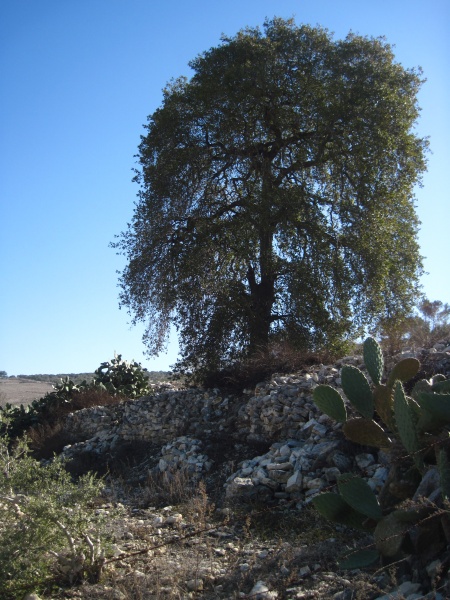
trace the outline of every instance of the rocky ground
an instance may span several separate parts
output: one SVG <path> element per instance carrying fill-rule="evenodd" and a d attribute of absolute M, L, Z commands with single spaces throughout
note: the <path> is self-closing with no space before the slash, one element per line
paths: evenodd
<path fill-rule="evenodd" d="M 106 473 L 104 496 L 92 510 L 105 517 L 110 543 L 100 582 L 83 582 L 76 586 L 53 591 L 45 600 L 81 599 L 130 600 L 177 598 L 235 599 L 240 598 L 268 599 L 407 600 L 450 598 L 450 550 L 448 546 L 428 560 L 428 550 L 434 550 L 435 539 L 424 540 L 424 555 L 405 554 L 394 563 L 380 563 L 363 570 L 339 570 L 338 559 L 356 548 L 373 548 L 373 538 L 341 525 L 334 525 L 320 517 L 310 501 L 316 493 L 332 489 L 340 472 L 356 472 L 377 492 L 384 486 L 388 470 L 382 454 L 344 441 L 340 426 L 332 422 L 311 403 L 311 393 L 317 383 L 326 382 L 339 387 L 339 365 L 326 367 L 319 365 L 290 376 L 274 377 L 237 402 L 215 391 L 173 391 L 112 407 L 86 409 L 68 420 L 72 435 L 84 436 L 64 450 L 75 474 L 92 467 Z M 433 349 L 430 365 L 439 372 L 450 366 L 450 345 Z"/>
<path fill-rule="evenodd" d="M 340 571 L 337 566 L 337 557 L 356 547 L 370 547 L 374 540 L 345 527 L 333 525 L 321 519 L 311 505 L 305 505 L 301 509 L 291 504 L 248 502 L 225 498 L 222 489 L 227 473 L 233 466 L 225 459 L 216 471 L 194 484 L 187 474 L 180 471 L 173 477 L 151 475 L 143 482 L 142 475 L 152 464 L 157 465 L 159 452 L 153 458 L 128 472 L 127 477 L 108 480 L 104 501 L 94 509 L 107 517 L 112 543 L 100 583 L 92 584 L 87 583 L 54 593 L 51 598 L 55 600 L 80 598 L 86 600 L 91 598 L 118 600 L 187 598 L 225 599 L 252 598 L 261 600 L 282 599 L 386 600 L 395 598 L 413 600 L 420 598 L 441 600 L 450 597 L 450 589 L 446 575 L 450 565 L 448 553 L 443 553 L 439 560 L 420 570 L 408 556 L 402 564 L 378 566 L 366 570 Z M 251 449 L 239 447 L 236 455 Z"/>

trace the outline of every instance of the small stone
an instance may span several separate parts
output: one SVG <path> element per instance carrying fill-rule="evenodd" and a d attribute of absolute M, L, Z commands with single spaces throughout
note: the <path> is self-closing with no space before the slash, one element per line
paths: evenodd
<path fill-rule="evenodd" d="M 226 496 L 229 497 L 244 495 L 250 495 L 254 494 L 255 490 L 255 486 L 251 478 L 246 478 L 236 477 L 227 486 L 226 492 Z"/>
<path fill-rule="evenodd" d="M 322 488 L 325 484 L 321 478 L 315 478 L 306 482 L 306 487 L 310 490 L 314 490 Z"/>
<path fill-rule="evenodd" d="M 270 591 L 265 582 L 260 580 L 254 586 L 250 592 L 249 596 L 256 600 L 271 600 L 277 598 L 278 596 L 277 592 Z"/>
<path fill-rule="evenodd" d="M 403 598 L 408 598 L 420 590 L 420 584 L 411 582 L 412 581 L 406 581 L 397 588 L 382 596 L 377 597 L 375 600 L 399 600 Z M 419 594 L 419 598 L 424 596 Z"/>
<path fill-rule="evenodd" d="M 334 452 L 330 457 L 331 463 L 336 467 L 343 473 L 349 471 L 351 468 L 351 461 L 344 453 L 340 452 Z"/>
<path fill-rule="evenodd" d="M 189 591 L 199 591 L 203 590 L 203 580 L 201 579 L 193 579 L 186 582 L 186 586 Z"/>
<path fill-rule="evenodd" d="M 290 476 L 288 471 L 280 470 L 270 470 L 268 474 L 270 478 L 271 479 L 278 483 L 285 483 L 289 480 Z"/>
<path fill-rule="evenodd" d="M 136 570 L 132 572 L 134 573 L 133 574 L 136 579 L 141 579 L 141 580 L 146 578 L 146 575 L 142 571 Z"/>
<path fill-rule="evenodd" d="M 426 571 L 429 577 L 433 579 L 442 570 L 442 563 L 440 560 L 436 560 L 432 562 L 426 567 Z"/>
<path fill-rule="evenodd" d="M 290 493 L 293 492 L 300 491 L 302 488 L 303 477 L 300 471 L 295 471 L 289 478 L 286 484 L 286 492 Z"/>
<path fill-rule="evenodd" d="M 335 482 L 341 473 L 337 467 L 332 467 L 328 468 L 322 469 L 326 480 L 330 483 Z"/>
<path fill-rule="evenodd" d="M 373 455 L 368 453 L 362 453 L 355 456 L 355 460 L 358 466 L 361 470 L 367 469 L 371 465 L 375 464 L 375 459 Z"/>
<path fill-rule="evenodd" d="M 304 566 L 299 569 L 298 574 L 299 577 L 302 578 L 309 576 L 311 574 L 311 570 L 309 566 Z"/>
<path fill-rule="evenodd" d="M 180 513 L 176 513 L 176 514 L 170 516 L 165 519 L 165 524 L 175 524 L 181 522 L 183 517 L 182 516 Z"/>

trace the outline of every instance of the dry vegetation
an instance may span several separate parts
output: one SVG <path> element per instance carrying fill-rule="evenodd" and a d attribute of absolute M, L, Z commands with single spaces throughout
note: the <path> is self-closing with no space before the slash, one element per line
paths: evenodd
<path fill-rule="evenodd" d="M 13 378 L 0 378 L 0 406 L 5 406 L 6 403 L 15 404 L 22 404 L 26 405 L 30 404 L 33 400 L 38 399 L 53 391 L 52 383 L 21 378 L 19 377 L 15 377 Z"/>
<path fill-rule="evenodd" d="M 59 591 L 55 599 L 94 598 L 109 600 L 180 599 L 193 598 L 219 599 L 250 598 L 256 582 L 263 582 L 272 595 L 252 596 L 262 598 L 332 598 L 335 593 L 353 590 L 346 597 L 364 599 L 380 595 L 383 591 L 376 583 L 370 582 L 367 574 L 355 573 L 350 575 L 336 572 L 335 556 L 356 538 L 343 528 L 336 528 L 321 520 L 311 507 L 302 511 L 257 505 L 230 504 L 217 507 L 208 491 L 212 481 L 200 482 L 194 487 L 182 472 L 173 478 L 150 478 L 139 489 L 129 490 L 117 480 L 110 486 L 108 501 L 97 509 L 109 513 L 114 556 L 106 561 L 101 582 L 93 584 L 86 582 L 78 587 Z M 391 582 L 389 575 L 378 576 L 380 584 Z"/>

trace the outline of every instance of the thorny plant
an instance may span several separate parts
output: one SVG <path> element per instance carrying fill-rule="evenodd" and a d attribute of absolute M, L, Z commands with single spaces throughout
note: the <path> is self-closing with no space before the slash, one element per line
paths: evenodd
<path fill-rule="evenodd" d="M 6 600 L 20 598 L 27 591 L 43 589 L 53 580 L 65 581 L 71 584 L 83 577 L 96 578 L 101 571 L 105 547 L 101 537 L 101 522 L 89 508 L 91 502 L 100 494 L 102 483 L 91 474 L 83 476 L 74 484 L 64 467 L 63 461 L 56 459 L 44 466 L 31 457 L 26 439 L 17 440 L 12 445 L 7 437 L 1 437 L 0 445 L 0 596 Z"/>

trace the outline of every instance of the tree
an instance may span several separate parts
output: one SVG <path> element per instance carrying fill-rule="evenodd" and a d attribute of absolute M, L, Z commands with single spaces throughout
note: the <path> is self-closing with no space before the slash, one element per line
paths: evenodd
<path fill-rule="evenodd" d="M 220 367 L 237 357 L 266 348 L 272 340 L 287 340 L 298 348 L 331 347 L 362 326 L 389 314 L 408 312 L 415 300 L 422 268 L 417 241 L 418 220 L 414 208 L 413 188 L 424 170 L 427 141 L 416 136 L 412 130 L 419 113 L 416 96 L 422 82 L 419 70 L 407 70 L 395 62 L 390 46 L 383 40 L 350 35 L 338 42 L 325 29 L 302 26 L 277 18 L 264 24 L 264 31 L 248 28 L 192 60 L 193 77 L 174 80 L 165 88 L 162 106 L 148 118 L 146 135 L 141 137 L 135 181 L 141 185 L 132 221 L 113 246 L 128 258 L 120 280 L 120 301 L 137 320 L 148 323 L 144 339 L 150 355 L 162 351 L 171 322 L 178 329 L 183 367 L 195 369 Z"/>
<path fill-rule="evenodd" d="M 441 341 L 450 340 L 450 305 L 438 300 L 431 301 L 423 295 L 410 314 L 405 314 L 397 319 L 393 318 L 380 321 L 372 333 L 378 338 L 383 349 L 391 355 L 395 354 L 407 346 L 423 347 L 428 348 Z"/>
<path fill-rule="evenodd" d="M 436 343 L 445 339 L 450 340 L 450 308 L 449 304 L 438 300 L 431 301 L 425 297 L 417 307 L 420 314 L 413 317 L 407 332 L 408 340 L 409 343 L 418 346 L 429 347 Z"/>

